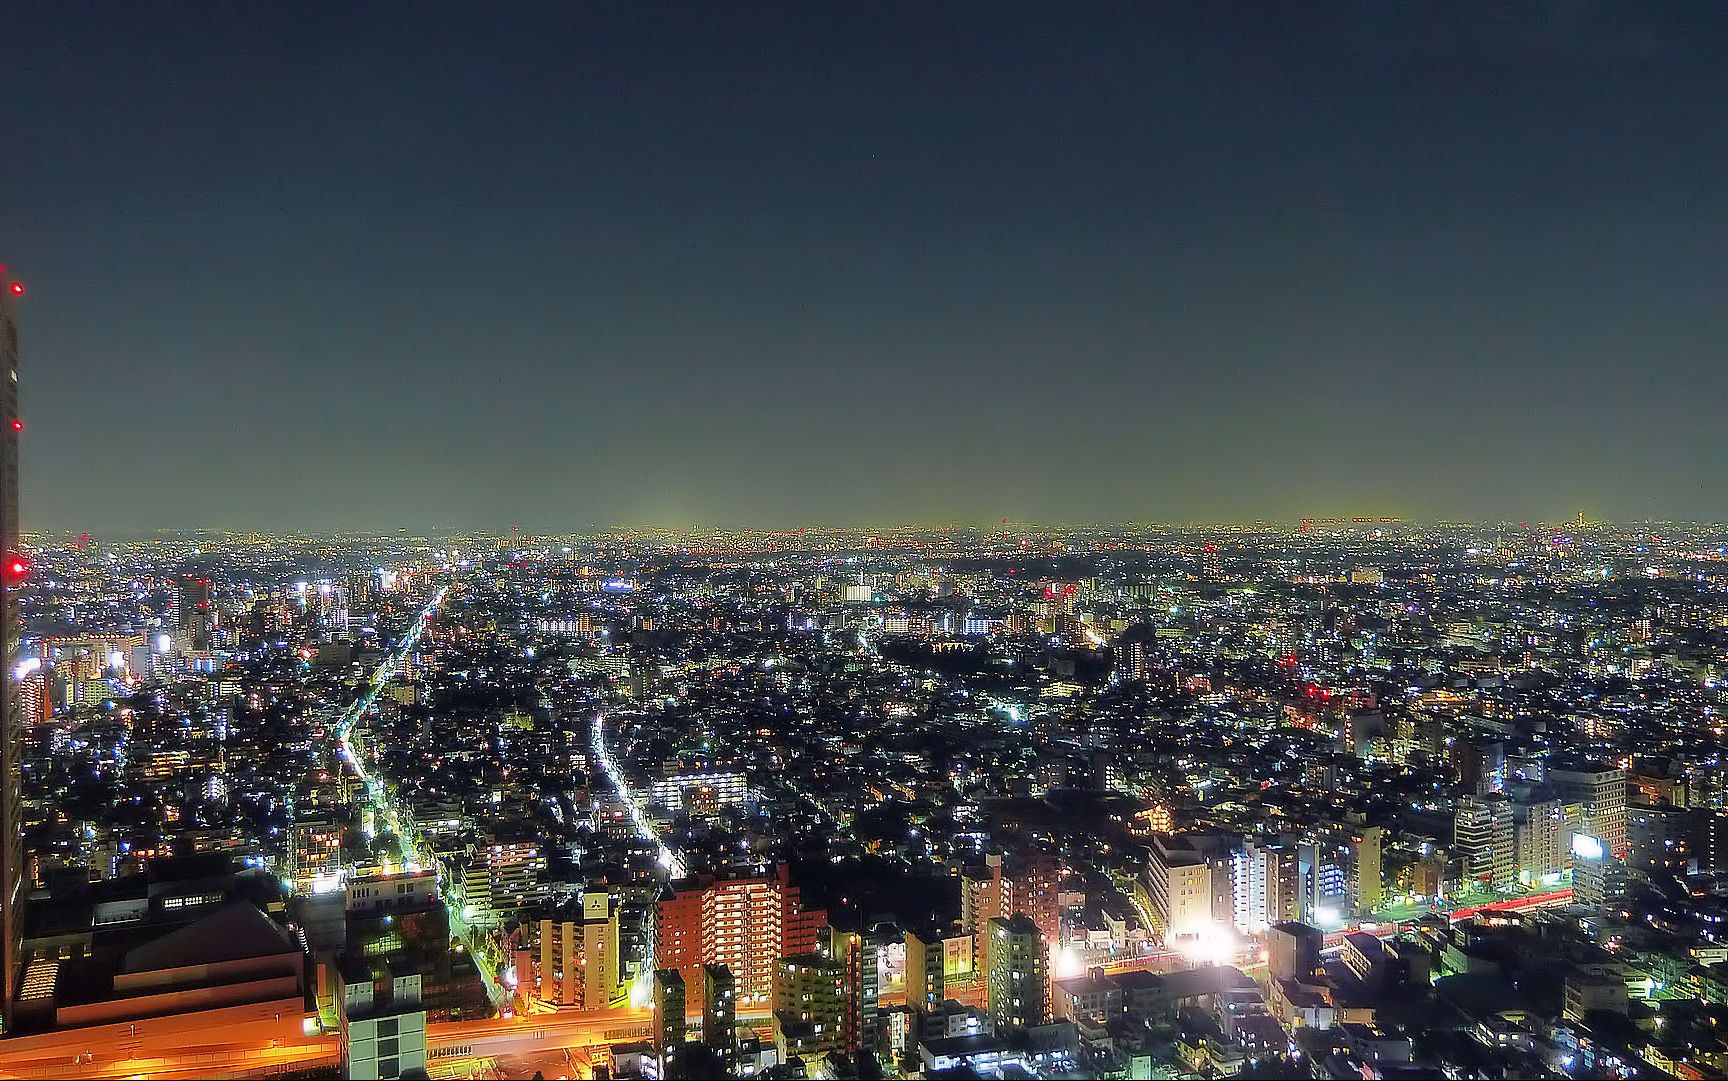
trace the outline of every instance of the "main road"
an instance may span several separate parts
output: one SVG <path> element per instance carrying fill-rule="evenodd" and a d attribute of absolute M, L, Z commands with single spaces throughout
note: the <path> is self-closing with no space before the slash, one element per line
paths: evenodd
<path fill-rule="evenodd" d="M 337 1036 L 305 1032 L 305 1012 L 297 1000 L 218 1009 L 19 1037 L 0 1042 L 0 1078 L 127 1078 L 132 1077 L 173 1078 L 266 1076 L 337 1064 L 339 1051 Z M 650 1037 L 652 1013 L 638 1007 L 595 1011 L 571 1011 L 550 1015 L 429 1024 L 427 1038 L 429 1064 L 641 1041 Z"/>
<path fill-rule="evenodd" d="M 655 846 L 658 865 L 669 878 L 676 880 L 687 875 L 686 862 L 659 836 L 647 814 L 643 800 L 631 787 L 625 773 L 607 746 L 605 712 L 597 712 L 592 720 L 591 739 L 591 752 L 626 807 L 638 836 Z M 656 968 L 653 934 L 646 939 L 645 955 L 631 989 L 630 1000 L 633 1007 L 641 1008 L 651 1000 L 653 974 Z"/>
<path fill-rule="evenodd" d="M 610 752 L 606 740 L 604 712 L 596 714 L 592 723 L 591 741 L 593 754 L 627 809 L 639 837 L 652 843 L 656 847 L 658 864 L 673 879 L 683 878 L 687 872 L 684 858 L 672 850 L 657 833 L 647 815 L 643 801 L 632 789 L 624 772 Z"/>
<path fill-rule="evenodd" d="M 511 995 L 500 980 L 482 930 L 468 920 L 457 880 L 420 837 L 412 819 L 385 781 L 367 769 L 363 754 L 355 749 L 353 738 L 359 722 L 372 707 L 378 695 L 417 646 L 422 633 L 451 590 L 451 585 L 440 587 L 416 617 L 404 637 L 377 667 L 365 690 L 338 720 L 336 731 L 340 757 L 362 783 L 368 804 L 388 825 L 395 838 L 402 866 L 408 870 L 432 869 L 455 936 L 461 938 L 474 959 L 494 1009 L 503 1010 Z"/>

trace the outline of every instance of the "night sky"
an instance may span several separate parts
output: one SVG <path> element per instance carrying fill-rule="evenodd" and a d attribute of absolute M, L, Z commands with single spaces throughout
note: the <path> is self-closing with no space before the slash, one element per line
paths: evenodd
<path fill-rule="evenodd" d="M 0 17 L 0 257 L 31 289 L 22 307 L 25 526 L 69 529 L 434 527 L 1047 521 L 1187 521 L 1370 513 L 1427 518 L 1728 517 L 1728 5 L 1622 4 L 995 4 L 74 4 L 11 3 Z"/>

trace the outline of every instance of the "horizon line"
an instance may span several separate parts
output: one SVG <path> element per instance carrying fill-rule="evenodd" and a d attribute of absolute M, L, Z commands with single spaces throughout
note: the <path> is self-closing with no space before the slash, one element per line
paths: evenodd
<path fill-rule="evenodd" d="M 514 533 L 522 537 L 594 535 L 619 532 L 702 533 L 754 533 L 784 536 L 803 533 L 864 534 L 887 531 L 1008 533 L 1034 531 L 1235 529 L 1255 527 L 1341 527 L 1360 526 L 1544 529 L 1552 527 L 1622 527 L 1640 525 L 1720 528 L 1728 525 L 1728 520 L 1645 517 L 1614 519 L 1578 518 L 1516 521 L 1509 518 L 1328 516 L 1307 518 L 1084 520 L 1005 519 L 990 523 L 909 521 L 867 524 L 808 523 L 794 526 L 707 523 L 683 524 L 643 523 L 591 524 L 569 528 L 416 524 L 407 526 L 277 527 L 211 525 L 115 527 L 99 531 L 113 535 L 251 534 L 320 537 L 348 534 L 479 535 L 506 537 Z M 50 527 L 22 529 L 21 535 L 79 537 L 90 530 Z"/>

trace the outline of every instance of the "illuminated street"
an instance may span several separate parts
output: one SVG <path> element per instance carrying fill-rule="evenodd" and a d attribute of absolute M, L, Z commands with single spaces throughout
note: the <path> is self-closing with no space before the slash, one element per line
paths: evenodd
<path fill-rule="evenodd" d="M 447 872 L 410 825 L 410 816 L 405 814 L 386 781 L 367 772 L 362 755 L 356 752 L 353 742 L 354 731 L 403 661 L 414 653 L 425 628 L 453 588 L 448 585 L 440 587 L 413 622 L 396 649 L 375 671 L 364 694 L 343 714 L 336 727 L 341 759 L 353 770 L 364 787 L 369 804 L 380 815 L 398 842 L 401 868 L 411 871 L 430 868 L 435 871 L 440 895 L 448 909 L 453 933 L 464 941 L 479 967 L 494 1008 L 503 1008 L 511 994 L 499 977 L 496 962 L 485 932 L 467 920 L 464 901 L 457 880 Z"/>

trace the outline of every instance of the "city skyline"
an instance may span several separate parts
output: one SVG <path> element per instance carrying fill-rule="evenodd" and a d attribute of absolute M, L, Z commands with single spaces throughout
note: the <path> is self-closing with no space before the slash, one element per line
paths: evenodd
<path fill-rule="evenodd" d="M 0 1077 L 132 1078 L 1003 1079 L 1466 1077 L 1595 1081 L 1728 1076 L 1728 444 L 1721 439 L 1728 150 L 1728 7 L 1613 3 L 876 5 L 26 4 L 0 20 L 0 627 Z"/>
<path fill-rule="evenodd" d="M 419 1066 L 631 1077 L 935 1076 L 964 1059 L 986 1076 L 1121 1077 L 1210 1060 L 1243 1077 L 1352 1076 L 1383 1063 L 1437 1076 L 1490 1055 L 1507 1076 L 1597 1077 L 1571 1049 L 1614 1038 L 1622 1077 L 1652 1076 L 1657 1061 L 1716 1071 L 1723 1060 L 1720 904 L 1728 895 L 1728 775 L 1720 758 L 1726 527 L 1440 528 L 1375 519 L 1249 530 L 1077 529 L 767 533 L 538 535 L 167 535 L 136 543 L 28 537 L 6 593 L 20 620 L 6 705 L 17 720 L 25 879 L 20 988 L 0 1046 L 0 1068 L 58 1066 L 78 1077 L 174 1076 L 295 1067 L 320 1077 L 414 1077 Z M 1480 1036 L 1476 960 L 1505 951 L 1518 966 L 1520 1043 Z"/>
<path fill-rule="evenodd" d="M 185 524 L 322 530 L 442 522 L 469 528 L 526 517 L 565 527 L 619 521 L 688 524 L 1290 519 L 1333 513 L 1513 521 L 1714 517 L 1728 499 L 1728 457 L 1709 406 L 1728 390 L 1716 353 L 1726 220 L 1707 182 L 1728 160 L 1711 104 L 1728 92 L 1720 12 L 1706 5 L 1449 7 L 1447 15 L 1330 5 L 1258 9 L 1252 20 L 1202 7 L 993 8 L 987 21 L 956 7 L 681 12 L 519 5 L 507 22 L 462 9 L 134 11 L 58 5 L 19 7 L 7 21 L 20 55 L 6 86 L 16 167 L 0 175 L 0 252 L 29 290 L 18 320 L 33 366 L 24 527 L 99 531 Z"/>

